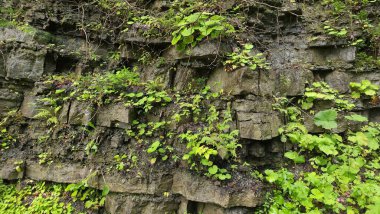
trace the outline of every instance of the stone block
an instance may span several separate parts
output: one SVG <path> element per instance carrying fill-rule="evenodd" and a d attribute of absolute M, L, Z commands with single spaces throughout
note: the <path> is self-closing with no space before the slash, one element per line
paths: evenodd
<path fill-rule="evenodd" d="M 34 51 L 23 49 L 21 49 L 9 54 L 8 58 L 6 60 L 6 64 L 7 78 L 12 79 L 31 81 L 37 81 L 42 75 L 44 71 L 44 63 L 46 51 Z"/>
<path fill-rule="evenodd" d="M 349 84 L 351 79 L 351 75 L 350 74 L 338 71 L 334 71 L 326 75 L 325 80 L 325 82 L 333 88 L 337 90 L 341 93 L 345 93 L 348 92 L 349 88 Z"/>
<path fill-rule="evenodd" d="M 272 112 L 273 99 L 272 98 L 268 98 L 266 97 L 249 95 L 246 99 L 238 99 L 234 101 L 231 108 L 239 112 Z"/>
<path fill-rule="evenodd" d="M 108 104 L 110 105 L 100 107 L 98 110 L 96 118 L 96 123 L 98 126 L 109 127 L 114 127 L 125 128 L 129 125 L 132 120 L 133 116 L 133 110 L 130 108 L 125 107 L 123 103 L 118 103 L 114 104 Z"/>
<path fill-rule="evenodd" d="M 323 65 L 330 64 L 327 62 L 333 62 L 334 64 L 337 62 L 347 62 L 345 63 L 353 62 L 356 58 L 356 47 L 352 46 L 348 46 L 350 47 L 331 47 L 315 48 L 311 49 L 310 53 L 312 57 L 312 63 L 318 65 Z"/>
<path fill-rule="evenodd" d="M 222 68 L 216 69 L 211 75 L 208 80 L 207 84 L 211 86 L 212 91 L 218 92 L 222 89 L 227 93 L 231 93 L 232 95 L 247 94 L 254 94 L 259 95 L 259 81 L 258 83 L 259 76 L 258 72 L 252 71 L 249 68 L 245 67 L 231 72 L 227 72 Z"/>
<path fill-rule="evenodd" d="M 175 213 L 178 209 L 179 205 L 179 201 L 172 196 L 168 197 L 153 197 L 142 195 L 132 195 L 118 194 L 112 193 L 106 196 L 105 207 L 106 212 L 110 214 L 117 214 L 121 213 L 126 214 L 160 214 Z"/>
<path fill-rule="evenodd" d="M 226 189 L 222 187 L 216 185 L 211 181 L 206 178 L 199 176 L 194 176 L 187 172 L 175 172 L 173 179 L 173 183 L 172 192 L 175 194 L 179 194 L 183 196 L 188 200 L 198 202 L 215 204 L 224 208 L 236 207 L 240 206 L 249 207 L 255 207 L 262 203 L 263 199 L 263 196 L 249 188 L 244 189 L 246 190 L 230 192 Z"/>
<path fill-rule="evenodd" d="M 93 119 L 94 117 L 94 109 L 91 103 L 81 102 L 77 101 L 73 101 L 72 103 L 71 101 L 70 108 L 68 114 L 69 118 L 68 119 L 68 123 L 72 125 L 86 125 L 90 123 Z M 68 113 L 66 111 L 62 111 L 63 115 Z"/>
<path fill-rule="evenodd" d="M 24 175 L 24 164 L 21 166 L 23 170 L 21 172 L 17 172 L 15 162 L 20 161 L 20 160 L 13 159 L 9 159 L 9 160 L 3 162 L 2 166 L 0 168 L 0 179 L 9 180 L 15 180 L 22 179 Z"/>
<path fill-rule="evenodd" d="M 290 69 L 281 69 L 276 72 L 278 76 L 278 78 L 276 78 L 276 92 L 277 92 L 282 95 L 291 96 L 295 96 L 300 95 L 304 93 L 305 87 L 307 82 L 312 82 L 314 78 L 313 74 L 311 71 L 304 69 L 296 69 L 298 70 Z"/>
<path fill-rule="evenodd" d="M 73 164 L 75 163 L 67 164 L 62 163 L 60 164 L 55 164 L 55 163 L 48 165 L 41 165 L 37 162 L 27 161 L 25 173 L 25 176 L 29 178 L 34 180 L 45 181 L 50 181 L 60 183 L 75 183 L 79 182 L 88 177 L 94 173 L 94 171 L 86 166 L 79 164 Z M 95 180 L 89 182 L 92 186 L 96 186 L 96 182 L 97 177 L 95 176 Z"/>
<path fill-rule="evenodd" d="M 278 136 L 278 129 L 282 124 L 279 114 L 275 112 L 269 113 L 253 113 L 239 112 L 237 113 L 239 132 L 240 130 L 240 137 L 245 139 L 260 140 L 264 140 L 271 139 Z"/>
<path fill-rule="evenodd" d="M 24 117 L 32 119 L 38 112 L 38 108 L 42 107 L 38 105 L 38 97 L 34 95 L 33 91 L 32 93 L 27 93 L 24 95 L 24 99 L 23 101 L 20 109 L 21 113 Z"/>

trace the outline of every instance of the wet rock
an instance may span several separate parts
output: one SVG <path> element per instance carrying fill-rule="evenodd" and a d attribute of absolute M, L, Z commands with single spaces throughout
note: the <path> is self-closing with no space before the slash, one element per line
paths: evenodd
<path fill-rule="evenodd" d="M 46 51 L 33 51 L 25 49 L 21 49 L 15 52 L 10 53 L 6 61 L 7 78 L 12 79 L 24 80 L 31 81 L 37 81 L 42 75 L 44 71 L 44 62 Z"/>
<path fill-rule="evenodd" d="M 108 104 L 110 105 L 100 107 L 97 113 L 96 120 L 96 124 L 100 126 L 107 127 L 113 127 L 124 128 L 128 127 L 128 126 L 132 120 L 132 118 L 133 114 L 132 109 L 125 107 L 123 103 L 117 103 L 115 104 Z"/>
<path fill-rule="evenodd" d="M 185 172 L 178 172 L 174 174 L 172 192 L 176 194 L 180 194 L 189 200 L 199 202 L 216 204 L 224 208 L 234 207 L 238 206 L 255 207 L 262 203 L 262 196 L 253 191 L 249 189 L 244 190 L 238 192 L 230 193 L 225 189 L 221 187 L 217 186 L 211 181 L 203 177 L 198 176 L 194 176 L 189 173 Z"/>
<path fill-rule="evenodd" d="M 278 136 L 278 129 L 282 124 L 280 117 L 277 112 L 267 113 L 255 113 L 237 112 L 238 125 L 239 129 L 241 138 L 256 140 L 265 140 L 273 138 Z"/>

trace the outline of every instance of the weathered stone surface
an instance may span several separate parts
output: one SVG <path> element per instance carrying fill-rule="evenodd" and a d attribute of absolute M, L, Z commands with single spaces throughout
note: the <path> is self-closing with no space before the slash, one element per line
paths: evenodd
<path fill-rule="evenodd" d="M 172 197 L 153 197 L 141 195 L 128 195 L 114 194 L 110 194 L 106 196 L 105 209 L 107 213 L 114 214 L 121 214 L 119 213 L 128 214 L 163 214 L 174 213 L 178 210 L 179 204 L 179 200 L 177 200 Z"/>
<path fill-rule="evenodd" d="M 217 186 L 211 181 L 203 177 L 198 176 L 194 176 L 189 173 L 185 172 L 178 172 L 174 174 L 172 192 L 176 194 L 180 194 L 189 200 L 198 202 L 207 203 L 213 203 L 225 208 L 240 206 L 251 207 L 255 207 L 262 202 L 262 197 L 252 190 L 246 189 L 247 190 L 231 193 L 222 187 Z"/>
<path fill-rule="evenodd" d="M 77 101 L 73 101 L 70 105 L 70 109 L 68 115 L 69 116 L 68 121 L 69 124 L 78 125 L 86 125 L 90 123 L 93 120 L 94 116 L 94 109 L 91 104 L 92 103 L 81 102 Z M 67 114 L 68 113 L 63 111 L 63 114 Z"/>
<path fill-rule="evenodd" d="M 186 88 L 194 79 L 196 75 L 196 71 L 193 69 L 189 67 L 185 67 L 179 66 L 177 68 L 174 80 L 173 87 L 175 90 L 180 91 L 186 89 Z"/>
<path fill-rule="evenodd" d="M 226 72 L 223 67 L 218 69 L 213 72 L 208 80 L 207 84 L 210 85 L 213 91 L 220 91 L 222 88 L 225 92 L 230 93 L 230 91 L 232 95 L 245 94 L 251 93 L 252 94 L 259 94 L 259 85 L 258 81 L 259 77 L 258 72 L 251 71 L 249 68 L 245 67 L 231 72 Z"/>
<path fill-rule="evenodd" d="M 239 99 L 234 101 L 232 107 L 233 109 L 237 111 L 248 112 L 272 112 L 272 108 L 273 102 L 272 98 L 270 98 L 259 96 L 253 96 L 249 95 L 246 99 Z"/>
<path fill-rule="evenodd" d="M 14 52 L 9 55 L 6 61 L 7 78 L 14 79 L 18 79 L 30 81 L 37 81 L 42 75 L 44 71 L 44 62 L 46 51 L 33 51 L 25 49 L 21 49 L 15 52 Z"/>
<path fill-rule="evenodd" d="M 20 110 L 23 116 L 27 118 L 34 118 L 34 117 L 38 112 L 38 108 L 39 108 L 37 100 L 38 100 L 38 97 L 34 95 L 33 91 L 32 93 L 26 93 L 23 100 Z"/>
<path fill-rule="evenodd" d="M 0 90 L 0 113 L 5 113 L 12 109 L 17 108 L 21 105 L 23 98 L 23 97 L 22 93 L 19 92 L 11 89 L 3 88 L 1 89 Z"/>
<path fill-rule="evenodd" d="M 338 71 L 334 71 L 326 75 L 325 79 L 326 83 L 332 87 L 332 88 L 337 89 L 340 93 L 344 93 L 348 92 L 349 88 L 349 85 L 351 77 L 349 74 L 342 72 Z"/>
<path fill-rule="evenodd" d="M 132 193 L 149 194 L 153 195 L 155 194 L 160 195 L 164 192 L 170 191 L 173 181 L 173 175 L 158 175 L 150 177 L 132 177 L 127 178 L 119 174 L 113 174 L 111 175 L 105 174 L 103 179 L 99 179 L 99 186 L 101 187 L 105 185 L 109 187 L 112 192 L 121 193 Z"/>
<path fill-rule="evenodd" d="M 90 176 L 90 175 L 95 172 L 86 166 L 79 164 L 67 164 L 61 163 L 63 164 L 58 164 L 54 163 L 49 165 L 41 165 L 38 163 L 30 161 L 27 161 L 26 165 L 25 176 L 31 179 L 36 180 L 42 180 L 55 182 L 60 183 L 76 183 Z"/>
<path fill-rule="evenodd" d="M 52 39 L 52 35 L 47 32 L 36 29 L 30 26 L 29 25 L 29 29 L 20 30 L 14 26 L 12 27 L 0 27 L 0 41 L 11 42 L 30 43 L 28 44 L 33 43 L 48 44 Z"/>
<path fill-rule="evenodd" d="M 144 36 L 137 32 L 137 30 L 133 29 L 131 29 L 124 33 L 119 37 L 119 41 L 122 43 L 137 43 L 151 45 L 158 45 L 160 46 L 165 45 L 170 45 L 171 43 L 171 39 L 168 37 L 163 37 L 159 38 L 155 37 L 148 38 L 145 36 Z M 138 25 L 140 23 L 135 23 L 135 25 Z"/>
<path fill-rule="evenodd" d="M 9 27 L 5 28 L 0 27 L 0 41 L 4 41 L 11 42 L 9 41 L 24 42 L 33 42 L 33 36 L 32 34 L 28 34 L 18 29 Z"/>
<path fill-rule="evenodd" d="M 286 69 L 286 68 L 278 71 L 278 75 L 276 87 L 276 90 L 279 94 L 289 96 L 295 96 L 303 94 L 307 82 L 312 82 L 314 78 L 313 74 L 311 71 L 304 69 L 295 69 L 297 70 L 290 69 Z"/>
<path fill-rule="evenodd" d="M 123 103 L 115 103 L 117 104 L 112 104 L 105 106 L 102 107 L 98 110 L 96 118 L 96 124 L 100 126 L 107 127 L 113 127 L 126 128 L 128 125 L 132 120 L 132 109 L 125 107 Z"/>
<path fill-rule="evenodd" d="M 355 60 L 356 56 L 356 47 L 352 46 L 348 46 L 350 47 L 344 47 L 336 48 L 332 47 L 324 48 L 316 48 L 312 49 L 311 53 L 312 55 L 312 63 L 315 64 L 328 64 L 329 60 L 331 62 L 339 61 L 346 62 L 351 62 Z"/>
<path fill-rule="evenodd" d="M 278 128 L 281 126 L 282 122 L 279 115 L 275 112 L 269 113 L 254 113 L 238 112 L 237 115 L 238 121 L 238 125 L 240 132 L 240 137 L 242 138 L 256 140 L 265 140 L 273 138 L 278 136 Z"/>
<path fill-rule="evenodd" d="M 0 165 L 0 179 L 11 180 L 15 180 L 23 178 L 24 174 L 24 170 L 17 172 L 15 163 L 21 160 L 12 159 L 10 159 L 6 161 L 4 163 L 4 160 L 1 167 Z M 21 168 L 24 169 L 24 165 L 22 165 Z"/>

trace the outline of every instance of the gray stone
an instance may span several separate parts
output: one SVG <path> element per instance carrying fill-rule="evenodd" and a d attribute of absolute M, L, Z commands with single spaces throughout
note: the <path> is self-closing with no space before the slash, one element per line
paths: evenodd
<path fill-rule="evenodd" d="M 333 63 L 334 66 L 337 62 L 352 62 L 355 60 L 356 56 L 356 47 L 352 46 L 348 46 L 350 47 L 344 47 L 336 48 L 332 47 L 326 48 L 317 48 L 311 49 L 312 58 L 312 62 L 313 64 L 322 65 Z"/>
<path fill-rule="evenodd" d="M 114 214 L 121 214 L 119 213 L 126 214 L 164 214 L 175 213 L 178 209 L 179 205 L 179 201 L 175 199 L 171 196 L 167 197 L 152 197 L 141 195 L 132 195 L 116 194 L 112 193 L 108 195 L 107 194 L 105 204 L 105 209 L 107 213 Z"/>
<path fill-rule="evenodd" d="M 259 76 L 258 72 L 252 71 L 249 68 L 245 67 L 231 72 L 227 72 L 222 68 L 216 69 L 211 75 L 208 80 L 207 84 L 211 86 L 212 91 L 216 92 L 222 90 L 227 93 L 231 93 L 233 95 L 246 94 L 250 94 L 248 93 L 259 95 Z"/>
<path fill-rule="evenodd" d="M 180 194 L 188 200 L 205 203 L 210 203 L 218 205 L 224 208 L 234 207 L 238 206 L 251 207 L 255 207 L 262 203 L 263 196 L 254 191 L 249 188 L 244 190 L 231 193 L 226 189 L 222 187 L 217 186 L 211 181 L 203 177 L 199 176 L 194 176 L 189 173 L 185 172 L 176 172 L 174 175 L 172 192 L 175 194 Z"/>
<path fill-rule="evenodd" d="M 24 99 L 21 106 L 20 110 L 22 115 L 27 118 L 34 118 L 34 116 L 38 113 L 38 109 L 42 106 L 38 105 L 38 97 L 34 95 L 36 93 L 32 92 L 30 93 L 26 92 L 25 96 L 24 94 Z"/>
<path fill-rule="evenodd" d="M 105 106 L 100 107 L 97 113 L 96 120 L 96 124 L 100 126 L 107 127 L 114 127 L 125 128 L 129 125 L 132 120 L 132 109 L 125 107 L 123 103 L 115 103 L 117 104 L 112 104 Z"/>
<path fill-rule="evenodd" d="M 307 82 L 310 82 L 309 83 L 313 81 L 314 77 L 312 72 L 308 70 L 300 68 L 296 70 L 291 68 L 287 69 L 286 68 L 278 71 L 277 70 L 278 76 L 276 80 L 277 84 L 276 85 L 276 92 L 277 92 L 282 95 L 291 96 L 295 96 L 303 94 Z"/>
<path fill-rule="evenodd" d="M 349 88 L 349 85 L 351 77 L 349 74 L 342 72 L 338 71 L 334 71 L 326 75 L 325 79 L 326 83 L 332 87 L 332 88 L 337 89 L 340 93 L 344 93 L 348 92 Z"/>
<path fill-rule="evenodd" d="M 87 125 L 93 120 L 94 116 L 94 108 L 93 108 L 91 103 L 81 102 L 77 101 L 73 101 L 70 105 L 70 108 L 68 116 L 69 116 L 68 121 L 69 124 L 76 125 Z M 67 112 L 63 111 L 63 114 L 67 114 Z"/>
<path fill-rule="evenodd" d="M 22 49 L 15 52 L 11 53 L 8 57 L 6 61 L 7 78 L 12 79 L 18 79 L 30 81 L 37 81 L 42 75 L 44 71 L 44 63 L 46 51 L 34 51 Z"/>
<path fill-rule="evenodd" d="M 173 175 L 156 175 L 149 177 L 133 177 L 127 178 L 119 174 L 104 174 L 104 178 L 99 180 L 99 187 L 101 188 L 106 185 L 108 186 L 111 192 L 120 193 L 148 194 L 152 195 L 157 194 L 161 194 L 170 191 L 173 181 Z"/>
<path fill-rule="evenodd" d="M 189 67 L 186 67 L 178 66 L 176 70 L 176 72 L 173 85 L 174 90 L 180 91 L 186 89 L 193 80 L 195 79 L 196 75 L 196 71 L 193 69 Z"/>
<path fill-rule="evenodd" d="M 32 34 L 28 34 L 22 31 L 12 27 L 8 27 L 6 28 L 0 28 L 0 41 L 4 41 L 9 42 L 13 41 L 17 42 L 28 43 L 32 43 L 33 41 L 33 36 Z"/>
<path fill-rule="evenodd" d="M 171 44 L 171 40 L 170 37 L 163 37 L 159 38 L 155 37 L 147 38 L 147 37 L 140 34 L 137 29 L 131 29 L 126 32 L 121 34 L 119 38 L 119 41 L 122 43 L 137 43 L 151 45 L 157 45 L 164 46 L 169 45 Z M 139 24 L 140 23 L 134 23 L 135 26 Z"/>
<path fill-rule="evenodd" d="M 279 114 L 277 112 L 267 113 L 253 113 L 239 112 L 237 113 L 239 132 L 240 130 L 240 137 L 242 138 L 256 140 L 265 140 L 273 138 L 279 135 L 278 133 L 278 129 L 282 124 Z"/>
<path fill-rule="evenodd" d="M 30 161 L 27 161 L 26 165 L 25 176 L 29 178 L 34 180 L 49 181 L 60 183 L 76 183 L 81 181 L 87 178 L 91 176 L 89 175 L 94 175 L 94 181 L 88 181 L 93 186 L 97 186 L 96 183 L 97 177 L 95 171 L 94 171 L 86 166 L 80 164 L 70 163 L 71 164 L 63 163 L 53 163 L 49 165 L 41 165 L 38 163 Z"/>
<path fill-rule="evenodd" d="M 0 179 L 9 180 L 17 180 L 23 178 L 24 174 L 24 170 L 17 172 L 15 163 L 21 160 L 11 159 L 10 159 L 6 161 L 2 161 L 3 163 L 0 169 Z M 24 169 L 24 164 L 22 164 L 21 168 Z"/>

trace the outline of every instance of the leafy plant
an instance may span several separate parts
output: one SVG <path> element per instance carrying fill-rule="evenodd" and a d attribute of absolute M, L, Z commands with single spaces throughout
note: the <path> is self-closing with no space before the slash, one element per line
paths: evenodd
<path fill-rule="evenodd" d="M 338 109 L 346 110 L 350 110 L 354 108 L 355 105 L 348 100 L 344 95 L 340 95 L 337 90 L 334 89 L 330 87 L 327 83 L 323 82 L 314 82 L 311 87 L 306 88 L 305 91 L 304 95 L 302 99 L 301 98 L 299 102 L 301 105 L 302 109 L 307 110 L 311 109 L 314 105 L 314 102 L 320 100 L 329 101 L 333 102 Z"/>
<path fill-rule="evenodd" d="M 232 71 L 237 69 L 241 67 L 248 66 L 251 70 L 255 70 L 258 68 L 265 69 L 269 69 L 269 64 L 267 63 L 265 58 L 262 53 L 254 54 L 252 54 L 253 45 L 251 44 L 245 44 L 242 51 L 239 49 L 227 55 L 227 59 L 224 64 L 225 64 L 227 72 L 228 71 Z"/>
<path fill-rule="evenodd" d="M 6 128 L 4 128 L 0 130 L 0 150 L 3 151 L 8 149 L 11 145 L 12 144 L 16 142 L 16 138 L 12 137 L 13 136 L 9 134 Z"/>
<path fill-rule="evenodd" d="M 208 126 L 200 129 L 195 133 L 189 131 L 179 135 L 179 136 L 182 141 L 187 143 L 188 152 L 183 155 L 182 159 L 187 161 L 191 169 L 198 171 L 207 170 L 205 174 L 207 176 L 222 180 L 230 179 L 231 175 L 224 169 L 218 166 L 214 162 L 218 156 L 223 159 L 227 160 L 227 159 L 236 157 L 236 149 L 241 146 L 238 142 L 238 130 L 234 130 L 229 132 L 224 132 L 230 128 L 229 122 L 233 121 L 229 110 L 226 111 L 222 118 L 222 122 L 219 122 L 219 113 L 213 105 L 209 109 L 210 114 L 208 115 L 207 119 Z"/>
<path fill-rule="evenodd" d="M 178 29 L 173 32 L 172 45 L 176 45 L 178 50 L 184 50 L 188 47 L 194 47 L 205 38 L 209 37 L 212 39 L 233 33 L 235 31 L 233 26 L 227 22 L 225 17 L 206 12 L 196 12 L 186 16 L 184 16 L 179 19 L 176 25 Z"/>
<path fill-rule="evenodd" d="M 321 111 L 316 114 L 314 118 L 314 121 L 317 126 L 320 126 L 325 129 L 332 129 L 337 128 L 337 121 L 336 123 L 337 115 L 337 111 L 333 109 L 328 109 L 330 110 Z"/>
<path fill-rule="evenodd" d="M 85 207 L 88 209 L 98 209 L 103 206 L 105 201 L 105 197 L 109 192 L 109 187 L 105 186 L 102 191 L 97 190 L 93 188 L 90 188 L 88 184 L 88 180 L 92 177 L 96 175 L 95 174 L 91 174 L 91 175 L 79 182 L 75 184 L 69 184 L 65 189 L 65 191 L 71 192 L 71 197 L 73 198 L 74 202 L 78 200 L 86 202 L 85 203 Z"/>
<path fill-rule="evenodd" d="M 362 96 L 360 95 L 372 96 L 376 95 L 379 89 L 379 86 L 373 84 L 368 80 L 363 80 L 359 83 L 355 82 L 351 82 L 350 85 L 350 86 L 352 92 L 351 94 L 352 98 L 358 99 Z"/>
<path fill-rule="evenodd" d="M 380 179 L 378 172 L 380 168 L 378 151 L 380 147 L 380 124 L 370 123 L 355 131 L 349 130 L 340 134 L 333 133 L 329 131 L 319 134 L 309 133 L 301 119 L 293 118 L 283 127 L 279 130 L 282 142 L 290 142 L 296 145 L 295 150 L 286 152 L 284 156 L 301 166 L 293 168 L 281 168 L 277 170 L 265 169 L 265 180 L 275 188 L 268 197 L 263 208 L 263 213 L 371 213 L 376 213 L 378 208 Z M 346 110 L 333 107 L 333 109 L 322 111 L 315 115 L 316 124 L 328 130 L 336 127 L 337 114 Z M 368 121 L 365 117 L 356 114 L 352 114 L 345 117 L 347 120 L 361 122 Z M 283 109 L 282 113 L 296 112 Z M 301 114 L 289 115 L 299 117 Z M 299 171 L 300 168 L 309 170 Z M 278 99 L 284 101 L 288 99 Z M 277 106 L 287 106 L 283 104 Z"/>

